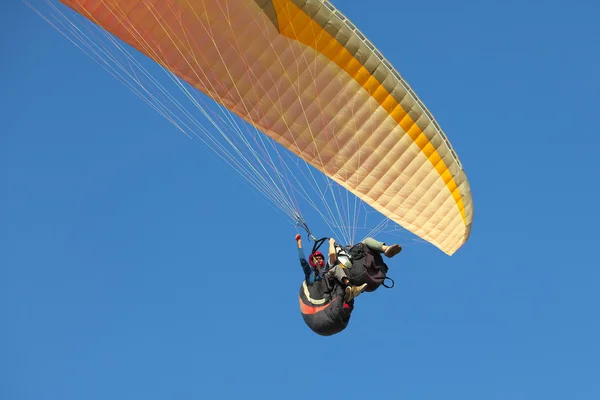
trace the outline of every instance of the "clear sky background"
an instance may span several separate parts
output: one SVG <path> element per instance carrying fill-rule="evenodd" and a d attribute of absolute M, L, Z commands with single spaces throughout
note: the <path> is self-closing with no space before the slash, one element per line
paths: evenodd
<path fill-rule="evenodd" d="M 475 216 L 471 239 L 451 258 L 432 246 L 403 239 L 406 251 L 389 263 L 397 286 L 359 297 L 349 328 L 335 337 L 321 338 L 305 327 L 298 309 L 297 293 L 302 277 L 295 246 L 295 229 L 261 197 L 241 183 L 233 171 L 176 130 L 19 1 L 6 0 L 0 15 L 0 398 L 8 400 L 181 399 L 294 399 L 323 398 L 572 400 L 600 398 L 600 271 L 599 250 L 600 139 L 597 122 L 600 88 L 600 3 L 591 0 L 449 1 L 338 0 L 333 3 L 359 27 L 403 75 L 435 115 L 452 142 L 466 170 L 474 196 Z"/>

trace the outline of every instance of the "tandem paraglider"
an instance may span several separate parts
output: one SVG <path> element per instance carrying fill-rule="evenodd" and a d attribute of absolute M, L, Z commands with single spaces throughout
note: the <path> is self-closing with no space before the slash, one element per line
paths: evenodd
<path fill-rule="evenodd" d="M 354 301 L 361 293 L 374 291 L 382 285 L 389 288 L 393 287 L 393 280 L 387 276 L 389 268 L 383 260 L 382 254 L 390 259 L 401 252 L 402 248 L 399 244 L 388 245 L 373 238 L 368 237 L 361 242 L 352 246 L 342 246 L 336 242 L 334 238 L 325 237 L 318 240 L 308 233 L 315 241 L 307 260 L 303 249 L 301 235 L 297 234 L 295 238 L 298 250 L 298 255 L 304 276 L 299 293 L 299 299 L 300 311 L 307 326 L 314 332 L 323 336 L 330 336 L 338 333 L 347 328 L 354 306 Z M 327 259 L 319 249 L 327 240 L 328 245 Z M 391 285 L 385 283 L 389 280 Z"/>
<path fill-rule="evenodd" d="M 98 0 L 47 0 L 48 12 L 38 12 L 83 51 L 189 138 L 201 140 L 294 225 L 303 208 L 312 207 L 331 232 L 326 238 L 316 239 L 307 264 L 298 241 L 305 278 L 300 290 L 300 308 L 307 325 L 320 335 L 332 335 L 346 328 L 357 297 L 388 285 L 388 267 L 382 257 L 394 257 L 402 248 L 398 245 L 389 246 L 373 238 L 386 227 L 406 230 L 450 256 L 460 249 L 470 236 L 473 219 L 472 192 L 464 168 L 441 127 L 404 78 L 354 24 L 328 0 L 214 0 L 192 1 Z M 400 57 L 412 57 L 410 35 L 404 36 Z M 469 119 L 469 108 L 467 104 L 455 107 Z M 330 250 L 318 253 L 320 245 L 328 242 Z M 358 236 L 357 229 L 364 228 L 370 233 Z M 356 244 L 358 237 L 371 237 Z M 374 0 L 367 5 L 377 7 Z"/>

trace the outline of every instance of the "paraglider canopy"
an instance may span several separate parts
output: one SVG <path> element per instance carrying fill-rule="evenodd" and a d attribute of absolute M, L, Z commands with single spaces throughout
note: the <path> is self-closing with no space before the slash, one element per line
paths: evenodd
<path fill-rule="evenodd" d="M 462 165 L 441 128 L 424 105 L 397 71 L 348 19 L 327 0 L 206 0 L 199 2 L 176 0 L 61 0 L 65 4 L 91 21 L 157 62 L 167 70 L 230 111 L 381 214 L 450 255 L 457 251 L 469 237 L 473 216 L 471 191 Z M 301 189 L 278 186 L 283 175 L 275 168 L 274 179 L 256 178 L 260 185 L 276 185 L 269 195 L 294 220 L 299 213 L 290 191 Z M 181 130 L 188 126 L 181 122 L 187 115 L 180 116 L 168 115 Z M 235 166 L 243 158 L 236 152 L 230 159 Z M 259 174 L 266 169 L 261 167 L 249 169 L 251 174 Z M 244 142 L 240 148 L 258 143 Z"/>

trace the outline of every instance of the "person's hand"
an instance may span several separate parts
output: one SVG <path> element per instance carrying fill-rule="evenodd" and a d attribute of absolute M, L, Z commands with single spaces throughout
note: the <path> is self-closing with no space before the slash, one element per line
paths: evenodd
<path fill-rule="evenodd" d="M 334 238 L 330 238 L 329 240 L 329 244 L 332 245 L 336 244 L 335 243 L 335 239 Z"/>
<path fill-rule="evenodd" d="M 302 246 L 301 236 L 302 235 L 298 234 L 295 237 L 295 238 L 297 242 L 298 248 L 301 248 Z"/>

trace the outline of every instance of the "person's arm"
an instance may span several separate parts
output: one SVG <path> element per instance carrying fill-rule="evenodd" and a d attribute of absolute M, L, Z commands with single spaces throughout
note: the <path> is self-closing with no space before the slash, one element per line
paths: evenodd
<path fill-rule="evenodd" d="M 301 239 L 300 234 L 296 235 L 296 239 L 298 247 L 298 253 L 299 259 L 308 285 L 314 283 L 314 272 L 307 261 L 302 247 Z"/>
<path fill-rule="evenodd" d="M 332 268 L 334 266 L 337 260 L 337 255 L 335 247 L 335 240 L 334 238 L 330 238 L 329 243 L 329 264 Z"/>

